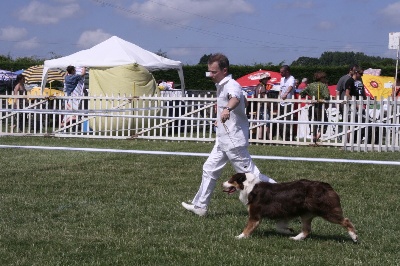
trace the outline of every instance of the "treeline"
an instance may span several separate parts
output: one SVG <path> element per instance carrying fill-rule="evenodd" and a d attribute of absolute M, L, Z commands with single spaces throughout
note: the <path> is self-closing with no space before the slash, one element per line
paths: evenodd
<path fill-rule="evenodd" d="M 45 59 L 39 59 L 35 57 L 24 57 L 13 59 L 11 56 L 7 55 L 0 55 L 0 69 L 12 71 L 15 71 L 28 68 L 35 65 L 40 65 L 44 64 Z"/>
<path fill-rule="evenodd" d="M 301 66 L 305 67 L 320 66 L 348 66 L 352 64 L 356 63 L 361 66 L 364 66 L 368 68 L 381 68 L 394 66 L 397 60 L 393 59 L 366 55 L 360 52 L 324 52 L 319 58 L 305 57 L 300 57 L 296 60 L 292 62 L 291 66 Z"/>

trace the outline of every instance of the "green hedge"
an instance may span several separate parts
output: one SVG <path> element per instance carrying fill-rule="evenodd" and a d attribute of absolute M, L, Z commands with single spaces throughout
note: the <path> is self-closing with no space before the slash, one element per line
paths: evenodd
<path fill-rule="evenodd" d="M 213 90 L 216 88 L 210 79 L 205 77 L 205 73 L 207 70 L 207 65 L 184 65 L 183 68 L 186 90 Z M 340 77 L 348 72 L 348 67 L 344 66 L 336 67 L 324 67 L 320 66 L 312 67 L 293 66 L 291 69 L 292 75 L 296 78 L 300 80 L 306 76 L 312 82 L 314 73 L 319 70 L 327 72 L 329 85 L 336 84 Z M 231 65 L 230 72 L 233 76 L 236 79 L 247 74 L 261 69 L 279 72 L 280 66 L 262 65 L 255 65 L 251 66 L 241 65 Z M 154 78 L 157 80 L 161 80 L 172 81 L 176 84 L 180 84 L 180 80 L 176 70 L 169 70 L 163 71 L 161 70 L 153 72 Z M 26 69 L 33 65 L 27 63 L 17 62 L 6 62 L 0 61 L 0 69 L 10 70 L 15 71 L 21 69 Z M 382 69 L 381 76 L 395 76 L 395 66 L 391 67 L 379 67 Z M 370 67 L 368 66 L 362 66 L 365 69 Z"/>
<path fill-rule="evenodd" d="M 205 73 L 207 70 L 207 65 L 199 65 L 189 66 L 187 65 L 183 67 L 186 89 L 189 90 L 213 90 L 216 88 L 210 79 L 205 77 Z M 291 72 L 294 77 L 300 80 L 305 77 L 310 81 L 313 81 L 313 76 L 315 72 L 320 70 L 327 73 L 329 85 L 335 85 L 340 78 L 342 76 L 348 72 L 348 67 L 344 66 L 340 67 L 303 67 L 299 66 L 297 67 L 291 67 Z M 261 69 L 279 72 L 280 66 L 268 66 L 258 65 L 252 66 L 232 65 L 230 68 L 230 72 L 233 76 L 236 79 L 247 74 Z M 176 84 L 180 83 L 179 77 L 176 70 L 170 70 L 166 71 L 160 71 L 152 72 L 156 80 L 165 80 L 172 81 Z M 391 67 L 386 67 L 382 68 L 381 75 L 384 76 L 395 76 L 395 66 Z M 365 70 L 369 66 L 363 66 Z"/>

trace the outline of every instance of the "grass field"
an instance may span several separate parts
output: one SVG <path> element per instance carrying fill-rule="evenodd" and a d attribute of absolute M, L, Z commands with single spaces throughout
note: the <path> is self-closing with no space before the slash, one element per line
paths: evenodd
<path fill-rule="evenodd" d="M 341 163 L 327 163 L 281 160 L 254 160 L 261 171 L 282 182 L 304 178 L 329 182 L 340 195 L 345 216 L 350 218 L 356 227 L 361 242 L 353 244 L 345 229 L 320 219 L 314 219 L 312 236 L 304 241 L 297 242 L 275 232 L 273 222 L 265 220 L 249 239 L 238 240 L 234 238 L 245 226 L 247 214 L 237 195 L 227 196 L 218 186 L 214 194 L 207 217 L 198 217 L 184 210 L 179 203 L 192 199 L 200 183 L 202 167 L 206 157 L 177 156 L 87 152 L 62 150 L 56 151 L 7 148 L 0 150 L 1 165 L 0 180 L 0 265 L 297 265 L 400 265 L 399 250 L 400 227 L 399 222 L 399 166 Z M 194 152 L 206 153 L 211 150 L 213 143 L 168 142 L 133 140 L 89 140 L 77 139 L 0 137 L 0 145 L 30 145 Z M 251 146 L 250 153 L 256 155 L 295 156 L 326 158 L 342 158 L 360 160 L 383 160 L 400 161 L 400 153 L 353 153 L 325 147 Z M 231 167 L 227 165 L 219 184 L 233 173 Z M 296 221 L 290 223 L 297 233 L 300 229 L 300 223 Z"/>

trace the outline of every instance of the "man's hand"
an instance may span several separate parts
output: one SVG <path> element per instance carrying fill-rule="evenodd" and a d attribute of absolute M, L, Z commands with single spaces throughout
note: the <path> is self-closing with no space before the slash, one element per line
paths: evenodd
<path fill-rule="evenodd" d="M 230 111 L 228 109 L 224 109 L 221 114 L 221 122 L 224 123 L 228 120 L 229 120 L 230 116 Z"/>

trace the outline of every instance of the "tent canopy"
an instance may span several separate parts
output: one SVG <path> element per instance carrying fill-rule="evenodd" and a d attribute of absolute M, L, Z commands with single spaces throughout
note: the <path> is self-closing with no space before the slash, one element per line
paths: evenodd
<path fill-rule="evenodd" d="M 76 66 L 95 67 L 111 67 L 132 64 L 136 63 L 144 67 L 150 71 L 159 70 L 176 69 L 179 75 L 182 89 L 184 89 L 184 81 L 182 65 L 183 65 L 180 61 L 176 61 L 159 56 L 132 43 L 126 41 L 116 36 L 114 36 L 98 44 L 89 49 L 83 50 L 65 57 L 45 61 L 44 66 L 42 80 L 42 87 L 43 87 L 47 78 L 48 69 L 59 68 L 65 68 L 70 65 Z"/>

